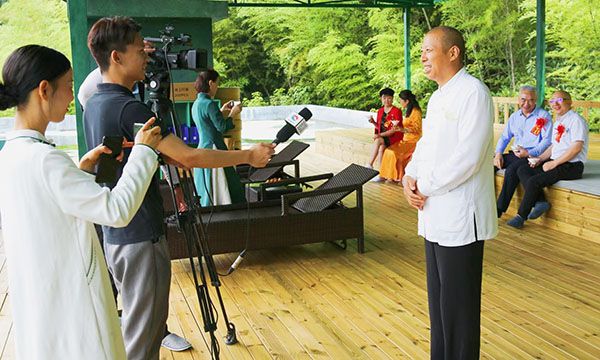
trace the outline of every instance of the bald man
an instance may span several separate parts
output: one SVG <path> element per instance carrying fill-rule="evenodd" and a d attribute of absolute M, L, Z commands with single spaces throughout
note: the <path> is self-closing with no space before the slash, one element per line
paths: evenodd
<path fill-rule="evenodd" d="M 512 227 L 521 228 L 527 219 L 533 219 L 537 218 L 550 209 L 550 205 L 544 197 L 543 188 L 552 185 L 561 180 L 572 180 L 581 179 L 586 161 L 589 139 L 589 130 L 586 121 L 572 109 L 572 97 L 567 91 L 556 91 L 549 102 L 556 115 L 556 120 L 553 127 L 551 146 L 537 158 L 533 158 L 529 165 L 523 165 L 517 170 L 517 174 L 526 191 L 518 210 L 518 214 L 506 223 Z"/>
<path fill-rule="evenodd" d="M 493 239 L 497 234 L 497 219 L 493 175 L 493 170 L 488 161 L 493 157 L 493 110 L 492 101 L 488 88 L 479 80 L 468 74 L 464 67 L 465 43 L 460 31 L 449 27 L 437 27 L 428 32 L 423 39 L 421 60 L 426 76 L 437 83 L 439 87 L 432 95 L 428 104 L 426 117 L 423 122 L 423 133 L 403 178 L 404 194 L 410 205 L 418 209 L 418 234 L 425 238 L 425 247 L 431 339 L 431 359 L 478 359 L 480 348 L 480 316 L 482 271 L 484 240 Z"/>

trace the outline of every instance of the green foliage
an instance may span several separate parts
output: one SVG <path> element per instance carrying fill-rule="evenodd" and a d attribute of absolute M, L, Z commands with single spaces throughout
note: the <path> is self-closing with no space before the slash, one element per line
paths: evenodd
<path fill-rule="evenodd" d="M 442 11 L 443 23 L 453 25 L 463 32 L 467 41 L 468 67 L 471 73 L 485 81 L 494 92 L 505 90 L 514 94 L 523 83 L 533 84 L 535 77 L 535 67 L 528 66 L 531 61 L 535 66 L 535 39 L 528 39 L 531 30 L 535 31 L 535 23 L 521 17 L 519 6 L 519 1 L 509 0 L 477 1 L 463 0 L 454 0 L 443 4 Z"/>
<path fill-rule="evenodd" d="M 0 68 L 2 67 L 6 59 L 16 48 L 29 44 L 38 44 L 48 46 L 62 52 L 70 59 L 71 53 L 69 26 L 67 15 L 67 3 L 60 0 L 46 0 L 42 1 L 28 0 L 10 0 L 0 6 L 0 53 Z M 14 110 L 10 109 L 0 113 L 0 117 L 14 116 Z M 74 112 L 73 106 L 70 110 Z"/>
<path fill-rule="evenodd" d="M 231 8 L 229 18 L 214 24 L 214 67 L 220 72 L 223 86 L 240 86 L 246 105 L 320 104 L 366 110 L 380 107 L 377 92 L 387 85 L 399 91 L 404 88 L 403 9 L 345 9 Z M 483 80 L 495 96 L 513 96 L 522 84 L 535 84 L 535 0 L 446 0 L 432 9 L 411 9 L 410 59 L 412 71 L 412 88 L 424 106 L 437 85 L 424 77 L 420 63 L 421 41 L 429 26 L 448 25 L 461 29 L 467 40 L 467 64 L 469 71 Z M 547 46 L 547 96 L 556 89 L 567 89 L 576 100 L 600 100 L 600 9 L 600 0 L 546 0 Z M 0 66 L 11 51 L 24 44 L 35 43 L 51 46 L 71 56 L 66 3 L 60 0 L 9 0 L 0 7 Z M 590 117 L 591 129 L 600 129 L 600 113 L 592 111 Z"/>
<path fill-rule="evenodd" d="M 600 13 L 599 9 L 600 1 L 580 0 L 564 1 L 550 0 L 547 13 L 548 35 L 548 65 L 547 84 L 550 89 L 562 88 L 570 91 L 575 98 L 582 99 L 600 99 L 600 47 Z"/>
<path fill-rule="evenodd" d="M 215 24 L 214 39 L 214 47 L 215 67 L 221 76 L 223 86 L 237 86 L 241 88 L 244 96 L 248 97 L 254 90 L 258 90 L 269 96 L 273 89 L 279 87 L 283 81 L 283 71 L 276 59 L 263 55 L 265 51 L 262 43 L 258 41 L 244 21 L 244 17 L 240 15 L 234 10 L 229 18 Z"/>
<path fill-rule="evenodd" d="M 244 102 L 244 106 L 250 106 L 248 107 L 257 106 L 265 106 L 269 105 L 263 98 L 262 93 L 257 91 L 258 92 L 253 92 L 250 99 L 245 99 Z"/>
<path fill-rule="evenodd" d="M 404 87 L 403 30 L 402 9 L 308 9 L 262 8 L 235 10 L 230 18 L 220 23 L 215 32 L 215 51 L 225 44 L 219 40 L 219 31 L 226 28 L 233 32 L 247 34 L 239 38 L 251 39 L 253 45 L 245 47 L 246 58 L 263 60 L 268 66 L 253 67 L 245 60 L 226 60 L 217 53 L 216 60 L 227 64 L 231 81 L 243 85 L 245 94 L 260 90 L 265 101 L 275 104 L 286 103 L 311 103 L 362 109 L 378 107 L 377 91 L 386 85 L 400 91 Z M 496 96 L 513 96 L 521 85 L 535 83 L 535 0 L 447 0 L 433 9 L 412 9 L 411 14 L 411 46 L 412 88 L 424 105 L 437 85 L 424 77 L 420 64 L 420 43 L 429 26 L 446 25 L 454 26 L 463 32 L 467 40 L 467 64 L 469 71 L 482 79 Z M 556 88 L 563 88 L 572 92 L 575 99 L 600 99 L 600 46 L 600 27 L 597 23 L 600 0 L 547 0 L 548 74 L 547 95 Z M 250 73 L 263 77 L 263 86 L 245 85 Z M 267 74 L 280 74 L 278 79 Z"/>

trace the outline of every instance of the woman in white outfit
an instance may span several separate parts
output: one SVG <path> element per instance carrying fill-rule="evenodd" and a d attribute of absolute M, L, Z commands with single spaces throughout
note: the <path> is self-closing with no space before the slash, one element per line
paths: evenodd
<path fill-rule="evenodd" d="M 0 154 L 0 206 L 3 235 L 8 267 L 10 303 L 12 308 L 16 354 L 18 359 L 125 359 L 125 351 L 105 263 L 93 223 L 114 226 L 125 226 L 138 210 L 151 179 L 157 168 L 157 156 L 154 150 L 161 138 L 158 126 L 151 130 L 152 118 L 148 121 L 136 137 L 130 158 L 116 187 L 112 190 L 97 185 L 92 173 L 101 154 L 111 152 L 107 147 L 99 146 L 83 156 L 78 167 L 65 153 L 54 148 L 44 136 L 48 123 L 62 121 L 73 98 L 71 64 L 64 55 L 52 49 L 36 45 L 28 45 L 14 51 L 4 64 L 0 86 L 0 110 L 16 107 L 15 129 L 7 135 L 7 141 Z"/>

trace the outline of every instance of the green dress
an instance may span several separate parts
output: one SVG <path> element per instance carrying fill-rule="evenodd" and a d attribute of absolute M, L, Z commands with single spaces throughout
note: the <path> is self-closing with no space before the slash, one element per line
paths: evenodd
<path fill-rule="evenodd" d="M 244 190 L 239 177 L 233 166 L 224 168 L 210 169 L 198 168 L 194 169 L 194 180 L 197 191 L 200 196 L 200 201 L 202 206 L 220 205 L 240 203 L 245 202 Z M 228 150 L 223 139 L 223 133 L 234 128 L 232 117 L 224 118 L 218 106 L 217 102 L 212 99 L 205 93 L 199 93 L 192 107 L 192 117 L 199 131 L 199 141 L 198 148 Z"/>

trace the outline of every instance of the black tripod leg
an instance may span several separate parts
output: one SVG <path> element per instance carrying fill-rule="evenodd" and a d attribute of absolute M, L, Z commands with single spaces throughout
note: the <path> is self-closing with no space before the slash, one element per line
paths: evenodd
<path fill-rule="evenodd" d="M 233 344 L 237 342 L 235 327 L 228 319 L 219 287 L 220 283 L 214 262 L 207 241 L 200 214 L 198 196 L 193 181 L 193 176 L 189 170 L 183 170 L 180 185 L 187 211 L 180 213 L 174 186 L 170 181 L 172 197 L 177 218 L 178 228 L 182 230 L 185 236 L 192 273 L 201 312 L 203 319 L 205 332 L 209 332 L 211 341 L 210 349 L 212 358 L 218 360 L 220 351 L 218 342 L 215 333 L 217 326 L 215 313 L 217 310 L 211 301 L 204 266 L 216 291 L 227 329 L 226 344 Z M 169 118 L 177 136 L 181 137 L 179 126 L 172 103 L 169 99 L 169 91 L 164 94 L 150 92 L 150 98 L 148 102 L 152 110 L 160 121 Z M 195 261 L 198 262 L 199 279 L 196 272 Z M 196 225 L 200 226 L 202 232 L 198 233 Z M 172 177 L 169 170 L 167 177 L 172 181 Z M 162 80 L 168 84 L 170 78 Z M 195 248 L 197 257 L 192 254 Z"/>
<path fill-rule="evenodd" d="M 199 254 L 201 254 L 197 248 L 198 240 L 194 235 L 198 235 L 190 221 L 185 221 L 184 232 L 186 240 L 193 279 L 195 286 L 204 327 L 204 331 L 209 333 L 211 346 L 210 344 L 211 355 L 213 359 L 218 360 L 220 351 L 217 339 L 215 333 L 217 326 L 212 304 L 208 290 L 208 284 L 206 280 L 206 276 L 202 263 L 202 259 Z M 201 282 L 199 280 L 195 264 L 197 260 L 198 264 L 198 269 Z M 197 252 L 196 260 L 193 256 L 193 251 L 195 247 Z"/>
<path fill-rule="evenodd" d="M 229 321 L 221 293 L 220 288 L 221 284 L 216 269 L 213 256 L 208 246 L 207 240 L 205 243 L 196 243 L 196 247 L 199 255 L 201 253 L 206 265 L 207 270 L 212 284 L 216 291 L 224 321 L 227 328 L 227 334 L 225 338 L 225 343 L 228 345 L 232 345 L 238 342 L 236 334 L 235 325 Z M 201 229 L 203 235 L 204 233 L 203 224 L 199 220 L 199 226 Z M 207 238 L 204 236 L 198 236 L 197 234 L 196 239 Z M 197 228 L 193 230 L 198 234 Z"/>

